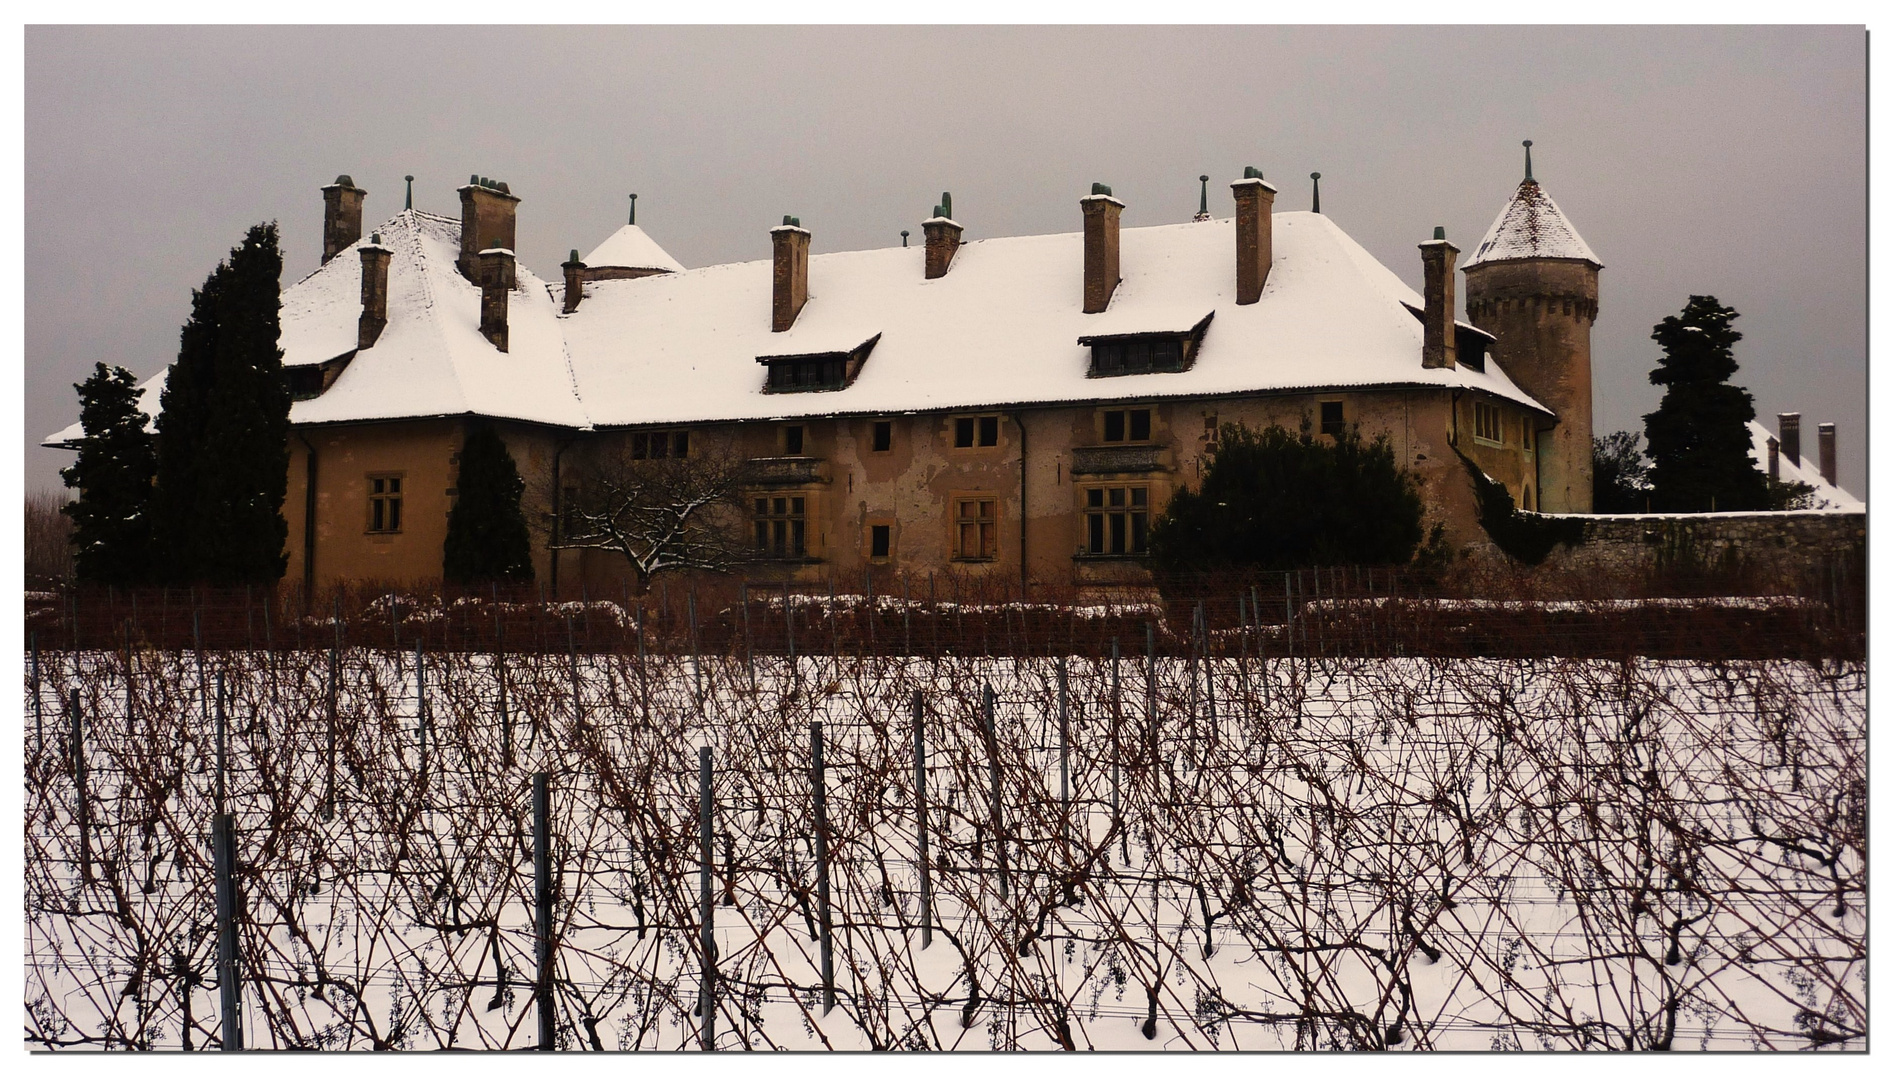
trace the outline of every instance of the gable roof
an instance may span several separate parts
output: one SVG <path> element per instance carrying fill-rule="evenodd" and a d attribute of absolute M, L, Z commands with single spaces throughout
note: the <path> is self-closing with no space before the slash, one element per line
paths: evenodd
<path fill-rule="evenodd" d="M 1550 258 L 1583 260 L 1597 267 L 1603 266 L 1553 200 L 1535 180 L 1528 178 L 1522 181 L 1511 200 L 1504 206 L 1481 242 L 1462 265 L 1464 269 L 1485 263 L 1519 259 Z"/>
<path fill-rule="evenodd" d="M 1779 479 L 1786 483 L 1799 481 L 1809 485 L 1815 491 L 1811 509 L 1819 509 L 1849 512 L 1865 512 L 1866 506 L 1864 502 L 1837 486 L 1828 483 L 1823 477 L 1817 460 L 1808 455 L 1800 455 L 1798 462 L 1792 463 L 1788 456 L 1779 454 Z M 1751 454 L 1760 471 L 1768 472 L 1768 442 L 1776 436 L 1762 424 L 1752 419 L 1748 424 L 1752 440 Z"/>

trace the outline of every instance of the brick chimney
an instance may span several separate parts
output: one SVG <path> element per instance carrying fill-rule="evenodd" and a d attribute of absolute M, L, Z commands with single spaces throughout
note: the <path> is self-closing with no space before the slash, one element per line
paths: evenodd
<path fill-rule="evenodd" d="M 1824 481 L 1832 486 L 1836 486 L 1837 468 L 1835 429 L 1835 423 L 1823 423 L 1818 425 L 1819 469 Z"/>
<path fill-rule="evenodd" d="M 1779 426 L 1779 439 L 1783 454 L 1793 466 L 1800 466 L 1800 413 L 1779 413 L 1777 417 Z"/>
<path fill-rule="evenodd" d="M 1767 437 L 1767 470 L 1769 481 L 1778 482 L 1780 478 L 1780 443 L 1776 437 Z"/>
<path fill-rule="evenodd" d="M 381 245 L 379 234 L 372 234 L 369 243 L 358 248 L 361 265 L 361 299 L 362 309 L 358 324 L 358 349 L 366 349 L 374 345 L 386 324 L 387 314 L 388 272 L 391 252 Z"/>
<path fill-rule="evenodd" d="M 800 226 L 800 219 L 785 214 L 782 226 L 772 228 L 773 259 L 772 332 L 782 332 L 791 328 L 808 298 L 808 256 L 811 233 Z"/>
<path fill-rule="evenodd" d="M 1263 180 L 1259 169 L 1246 166 L 1243 179 L 1230 184 L 1236 206 L 1236 259 L 1237 303 L 1244 306 L 1257 302 L 1273 265 L 1272 214 L 1276 189 Z"/>
<path fill-rule="evenodd" d="M 1422 362 L 1424 368 L 1452 368 L 1456 366 L 1455 263 L 1459 250 L 1446 240 L 1444 227 L 1437 226 L 1434 231 L 1434 240 L 1419 245 L 1424 265 L 1424 337 Z"/>
<path fill-rule="evenodd" d="M 925 278 L 929 280 L 940 278 L 946 274 L 960 243 L 963 228 L 952 218 L 951 193 L 943 192 L 941 204 L 936 206 L 932 217 L 923 222 L 925 241 Z"/>
<path fill-rule="evenodd" d="M 1084 223 L 1084 277 L 1083 312 L 1090 314 L 1105 311 L 1120 279 L 1119 269 L 1120 217 L 1125 204 L 1113 198 L 1109 186 L 1094 182 L 1091 195 L 1081 200 Z"/>
<path fill-rule="evenodd" d="M 563 303 L 563 313 L 569 314 L 576 311 L 583 298 L 583 286 L 586 264 L 580 260 L 576 249 L 571 249 L 569 260 L 562 264 L 565 285 Z"/>
<path fill-rule="evenodd" d="M 322 188 L 324 196 L 323 264 L 361 238 L 363 202 L 367 191 L 355 186 L 350 176 L 345 174 L 338 176 L 335 182 Z"/>
<path fill-rule="evenodd" d="M 458 189 L 462 207 L 461 250 L 457 265 L 464 276 L 477 284 L 482 283 L 478 254 L 484 245 L 512 251 L 516 249 L 516 212 L 519 198 L 511 195 L 506 183 L 471 175 L 469 184 Z M 516 285 L 512 260 L 508 259 L 506 269 L 506 287 L 510 289 Z"/>
<path fill-rule="evenodd" d="M 515 257 L 513 251 L 496 243 L 477 253 L 481 289 L 481 315 L 480 332 L 501 352 L 508 352 L 508 302 L 513 280 Z"/>

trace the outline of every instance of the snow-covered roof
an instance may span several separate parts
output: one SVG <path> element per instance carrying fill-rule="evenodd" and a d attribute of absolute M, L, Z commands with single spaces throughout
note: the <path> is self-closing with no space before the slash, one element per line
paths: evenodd
<path fill-rule="evenodd" d="M 1505 205 L 1480 243 L 1462 265 L 1463 269 L 1484 263 L 1518 259 L 1547 258 L 1576 259 L 1602 265 L 1554 201 L 1535 180 L 1529 178 L 1522 181 L 1512 199 Z"/>
<path fill-rule="evenodd" d="M 1810 454 L 1800 454 L 1798 462 L 1792 463 L 1786 455 L 1779 454 L 1779 479 L 1785 483 L 1799 481 L 1808 485 L 1815 491 L 1811 509 L 1824 509 L 1863 513 L 1867 508 L 1863 502 L 1837 486 L 1829 484 L 1822 476 L 1818 459 Z M 1768 441 L 1776 436 L 1765 427 L 1754 420 L 1748 424 L 1752 438 L 1752 456 L 1760 470 L 1768 472 Z"/>
<path fill-rule="evenodd" d="M 641 228 L 632 223 L 620 228 L 586 255 L 582 261 L 589 267 L 613 267 L 635 269 L 654 269 L 677 272 L 686 269 L 668 253 Z"/>
<path fill-rule="evenodd" d="M 167 367 L 140 385 L 138 407 L 148 418 L 146 426 L 147 430 L 155 430 L 155 421 L 160 409 L 161 396 L 169 371 Z M 77 448 L 78 442 L 85 435 L 81 421 L 76 421 L 61 430 L 46 437 L 40 445 L 51 448 Z"/>
<path fill-rule="evenodd" d="M 1439 385 L 1483 390 L 1534 408 L 1543 408 L 1491 363 L 1485 371 L 1421 367 L 1422 324 L 1407 309 L 1423 300 L 1323 215 L 1285 212 L 1274 216 L 1274 265 L 1259 303 L 1236 304 L 1233 222 L 1229 219 L 1122 230 L 1121 281 L 1105 314 L 1082 313 L 1083 238 L 1077 233 L 978 240 L 961 245 L 948 275 L 927 281 L 920 247 L 813 255 L 808 268 L 809 298 L 790 331 L 771 333 L 772 262 L 766 260 L 594 284 L 582 306 L 562 323 L 580 395 L 595 426 L 664 424 L 840 413 L 875 413 L 1128 398 L 1158 398 L 1375 385 Z M 1094 334 L 1189 329 L 1214 312 L 1190 371 L 1088 379 L 1089 352 L 1077 339 Z M 806 394 L 765 393 L 755 358 L 831 351 L 861 342 L 876 332 L 882 337 L 854 382 L 845 390 Z"/>
<path fill-rule="evenodd" d="M 1227 219 L 1122 230 L 1120 283 L 1106 312 L 1087 316 L 1082 309 L 1083 238 L 1080 233 L 988 239 L 962 244 L 946 277 L 925 279 L 922 246 L 812 255 L 808 300 L 791 330 L 771 333 L 772 262 L 765 260 L 593 283 L 578 311 L 561 316 L 555 291 L 522 264 L 509 305 L 509 353 L 498 352 L 479 332 L 479 288 L 458 273 L 459 221 L 409 210 L 376 229 L 389 255 L 388 322 L 373 347 L 358 352 L 322 396 L 292 404 L 291 423 L 306 424 L 472 414 L 577 428 L 1234 394 L 1383 386 L 1437 386 L 1481 390 L 1544 411 L 1495 364 L 1434 370 L 1421 366 L 1421 297 L 1324 216 L 1299 212 L 1274 215 L 1274 266 L 1258 303 L 1236 304 L 1233 220 Z M 360 307 L 360 242 L 283 292 L 282 341 L 287 366 L 326 362 L 354 351 Z M 1085 336 L 1189 331 L 1211 317 L 1189 371 L 1091 378 Z M 766 393 L 757 358 L 852 351 L 879 339 L 852 385 L 832 393 Z M 629 224 L 587 258 L 590 264 L 622 238 L 648 241 Z M 48 441 L 78 436 L 76 424 Z"/>

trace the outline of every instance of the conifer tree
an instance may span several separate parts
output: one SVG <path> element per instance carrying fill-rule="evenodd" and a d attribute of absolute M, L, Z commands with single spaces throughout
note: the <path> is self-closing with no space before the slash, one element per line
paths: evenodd
<path fill-rule="evenodd" d="M 1423 539 L 1423 504 L 1412 476 L 1399 466 L 1386 435 L 1367 442 L 1352 427 L 1330 442 L 1313 436 L 1307 418 L 1297 435 L 1274 425 L 1257 433 L 1238 425 L 1224 425 L 1197 489 L 1176 492 L 1151 532 L 1152 565 L 1166 571 L 1251 567 L 1272 570 L 1312 566 L 1399 564 L 1411 560 Z"/>
<path fill-rule="evenodd" d="M 1770 501 L 1765 477 L 1751 456 L 1752 436 L 1747 424 L 1756 416 L 1750 393 L 1727 382 L 1737 369 L 1731 348 L 1743 335 L 1730 326 L 1739 313 L 1722 305 L 1715 297 L 1693 295 L 1680 315 L 1666 317 L 1651 334 L 1665 354 L 1649 377 L 1655 385 L 1667 387 L 1658 410 L 1644 417 L 1650 460 L 1651 508 L 1659 512 L 1747 511 L 1767 509 Z"/>
<path fill-rule="evenodd" d="M 67 486 L 78 489 L 78 498 L 60 509 L 72 519 L 75 572 L 80 581 L 131 586 L 146 581 L 151 568 L 151 504 L 156 463 L 153 438 L 147 427 L 150 418 L 139 409 L 139 386 L 130 371 L 97 363 L 94 374 L 75 388 L 79 393 L 84 434 L 74 463 L 59 474 Z"/>
<path fill-rule="evenodd" d="M 272 223 L 254 226 L 193 295 L 193 313 L 181 333 L 180 353 L 168 376 L 158 422 L 158 473 L 154 519 L 160 559 L 159 575 L 168 581 L 222 584 L 276 581 L 286 569 L 287 524 L 281 512 L 287 486 L 289 398 L 278 349 L 281 266 L 277 227 Z"/>
<path fill-rule="evenodd" d="M 461 451 L 456 503 L 450 512 L 443 556 L 443 575 L 449 580 L 465 584 L 493 580 L 531 580 L 533 575 L 527 526 L 519 504 L 525 485 L 506 446 L 489 424 L 481 423 L 470 428 Z"/>

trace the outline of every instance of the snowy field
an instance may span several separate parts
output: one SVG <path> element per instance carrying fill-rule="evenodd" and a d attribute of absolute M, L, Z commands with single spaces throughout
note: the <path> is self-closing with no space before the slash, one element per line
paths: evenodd
<path fill-rule="evenodd" d="M 220 1033 L 210 826 L 219 788 L 236 825 L 241 1022 L 249 1048 L 524 1048 L 539 1042 L 531 775 L 549 774 L 554 892 L 549 977 L 554 1039 L 561 1048 L 693 1048 L 703 1042 L 698 747 L 712 748 L 714 1045 L 738 1048 L 1864 1048 L 1866 1023 L 1866 672 L 1860 664 L 1439 660 L 944 659 L 724 658 L 434 654 L 330 653 L 132 653 L 42 654 L 27 676 L 27 1047 L 206 1048 Z M 924 904 L 913 707 L 922 700 L 928 890 Z M 826 848 L 815 820 L 811 722 L 823 724 Z M 827 852 L 833 1007 L 823 989 L 821 852 Z M 83 769 L 75 771 L 65 689 L 78 689 Z"/>

